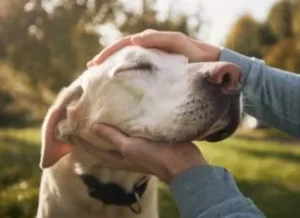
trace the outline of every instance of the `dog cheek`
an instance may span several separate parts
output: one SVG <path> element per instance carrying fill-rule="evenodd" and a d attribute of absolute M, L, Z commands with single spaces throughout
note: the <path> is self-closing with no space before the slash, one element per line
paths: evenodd
<path fill-rule="evenodd" d="M 86 125 L 83 118 L 87 116 L 84 115 L 85 111 L 83 105 L 83 100 L 82 102 L 82 97 L 80 100 L 72 102 L 67 108 L 66 111 L 66 117 L 58 123 L 55 134 L 57 139 L 64 142 L 71 142 L 70 138 L 72 134 L 73 135 L 78 135 L 81 130 L 84 129 L 85 125 Z"/>

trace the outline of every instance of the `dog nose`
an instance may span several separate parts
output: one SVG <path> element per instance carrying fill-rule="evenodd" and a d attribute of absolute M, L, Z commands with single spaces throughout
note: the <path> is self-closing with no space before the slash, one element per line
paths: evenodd
<path fill-rule="evenodd" d="M 226 94 L 232 94 L 239 93 L 241 88 L 241 83 L 240 85 L 242 73 L 241 75 L 241 69 L 236 65 L 231 63 L 225 62 L 220 62 L 215 64 L 215 66 L 210 69 L 206 76 L 208 76 L 206 78 L 211 84 L 220 85 L 222 89 L 222 91 Z"/>

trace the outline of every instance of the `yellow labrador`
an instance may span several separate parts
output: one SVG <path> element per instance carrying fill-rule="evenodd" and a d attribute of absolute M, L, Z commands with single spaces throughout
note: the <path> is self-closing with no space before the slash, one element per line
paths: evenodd
<path fill-rule="evenodd" d="M 96 158 L 77 143 L 73 141 L 72 136 L 79 136 L 102 149 L 113 150 L 114 146 L 98 137 L 89 131 L 92 124 L 101 122 L 113 125 L 129 135 L 142 137 L 157 141 L 163 141 L 173 143 L 198 139 L 212 141 L 219 141 L 231 135 L 237 127 L 240 115 L 240 95 L 238 87 L 240 79 L 240 69 L 233 64 L 221 62 L 207 63 L 189 63 L 186 57 L 153 49 L 146 49 L 134 46 L 129 46 L 116 53 L 99 66 L 92 67 L 85 72 L 69 86 L 61 91 L 46 117 L 42 128 L 42 148 L 40 165 L 43 169 L 37 218 L 121 218 L 158 218 L 156 186 L 157 182 L 156 177 L 139 173 L 106 168 L 101 165 L 101 160 Z M 65 142 L 58 145 L 57 140 Z"/>

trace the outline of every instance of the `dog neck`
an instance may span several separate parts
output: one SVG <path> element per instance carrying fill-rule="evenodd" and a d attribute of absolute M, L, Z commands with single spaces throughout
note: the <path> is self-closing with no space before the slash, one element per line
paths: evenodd
<path fill-rule="evenodd" d="M 80 158 L 74 158 L 74 168 L 75 172 L 85 185 L 85 190 L 91 198 L 103 203 L 106 205 L 124 206 L 134 214 L 140 214 L 145 206 L 146 205 L 142 205 L 140 200 L 143 196 L 147 188 L 150 177 L 149 175 L 121 170 L 113 169 L 106 167 L 101 164 L 101 160 L 97 159 L 97 157 L 95 161 L 95 156 L 88 152 L 82 147 L 78 147 L 73 150 L 74 154 L 80 153 Z M 84 161 L 85 158 L 89 158 L 89 161 Z"/>
<path fill-rule="evenodd" d="M 93 154 L 87 151 L 84 147 L 80 146 L 74 146 L 73 149 L 72 155 L 74 159 L 74 170 L 77 175 L 81 175 L 88 174 L 93 176 L 103 183 L 113 183 L 118 185 L 124 189 L 129 192 L 133 190 L 136 183 L 146 176 L 148 176 L 145 174 L 116 169 L 105 167 L 102 160 L 100 159 Z"/>
<path fill-rule="evenodd" d="M 100 164 L 91 168 L 89 168 L 75 157 L 74 152 L 71 152 L 49 169 L 44 170 L 41 186 L 41 193 L 39 202 L 38 218 L 46 217 L 50 217 L 49 214 L 59 214 L 61 215 L 56 217 L 72 217 L 76 218 L 85 217 L 89 218 L 100 217 L 112 218 L 121 217 L 140 217 L 139 214 L 135 214 L 130 207 L 126 207 L 122 206 L 105 204 L 97 199 L 91 197 L 88 192 L 88 188 L 78 174 L 78 170 L 85 170 L 89 172 L 103 183 L 114 183 L 132 193 L 135 184 L 144 176 L 138 173 L 128 172 L 120 170 L 115 170 L 104 167 Z M 157 180 L 154 176 L 150 176 L 147 187 L 140 200 L 141 217 L 150 218 L 157 218 L 157 206 L 156 202 L 157 194 L 156 195 Z M 132 206 L 136 208 L 137 204 Z"/>

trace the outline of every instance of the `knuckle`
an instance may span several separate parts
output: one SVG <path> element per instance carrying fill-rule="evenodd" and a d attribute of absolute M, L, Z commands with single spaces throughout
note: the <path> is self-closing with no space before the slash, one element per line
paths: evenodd
<path fill-rule="evenodd" d="M 120 152 L 124 155 L 126 155 L 128 152 L 128 147 L 129 143 L 128 140 L 124 139 L 124 141 L 123 139 L 120 145 Z"/>
<path fill-rule="evenodd" d="M 107 139 L 111 141 L 113 141 L 114 137 L 114 134 L 112 132 L 108 131 L 106 132 L 102 132 L 103 135 L 106 136 Z"/>
<path fill-rule="evenodd" d="M 127 138 L 123 140 L 121 145 L 120 147 L 120 151 L 123 156 L 129 157 L 134 156 L 136 152 L 136 148 L 139 143 L 140 142 L 135 140 L 137 139 L 129 138 Z"/>
<path fill-rule="evenodd" d="M 130 156 L 130 152 L 129 152 L 128 148 L 124 147 L 121 147 L 121 151 L 120 151 L 122 156 L 126 158 L 128 158 Z"/>
<path fill-rule="evenodd" d="M 144 31 L 139 34 L 141 38 L 142 37 L 145 37 L 150 36 L 156 33 L 157 33 L 157 31 L 153 29 L 148 29 Z"/>
<path fill-rule="evenodd" d="M 184 41 L 187 39 L 187 36 L 184 34 L 180 32 L 176 32 L 175 31 L 174 36 L 177 40 Z"/>
<path fill-rule="evenodd" d="M 126 138 L 123 138 L 122 142 L 122 146 L 126 146 L 125 147 L 129 145 L 130 145 L 130 141 L 129 138 L 125 137 Z"/>

